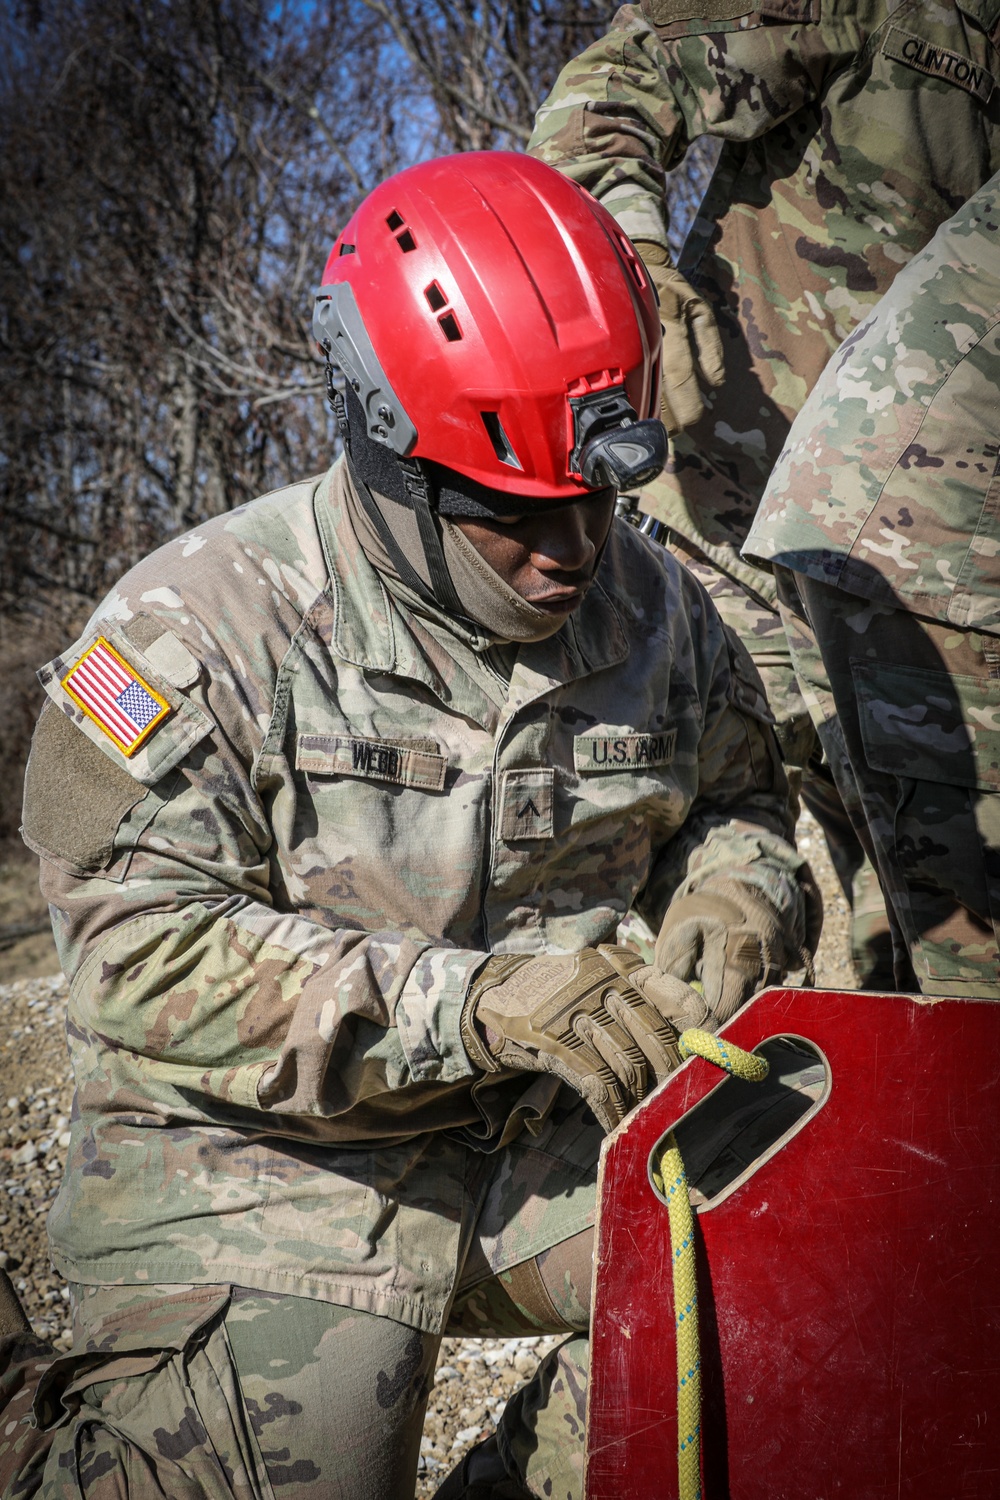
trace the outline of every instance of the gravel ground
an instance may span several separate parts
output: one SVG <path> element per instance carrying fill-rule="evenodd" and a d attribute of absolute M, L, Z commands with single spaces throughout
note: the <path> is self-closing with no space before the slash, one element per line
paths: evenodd
<path fill-rule="evenodd" d="M 0 1130 L 0 1264 L 8 1271 L 37 1333 L 61 1341 L 69 1335 L 68 1288 L 50 1271 L 45 1238 L 45 1216 L 60 1179 L 66 1149 L 72 1091 L 64 1034 L 66 987 L 62 977 L 21 979 L 0 989 L 0 1033 L 3 1037 Z"/>
<path fill-rule="evenodd" d="M 64 1037 L 65 982 L 59 977 L 22 977 L 0 987 L 0 1059 L 2 1063 L 0 1122 L 0 1264 L 7 1268 L 37 1333 L 65 1347 L 70 1335 L 69 1289 L 50 1270 L 45 1239 L 45 1217 L 63 1168 L 72 1093 Z M 533 1373 L 539 1359 L 560 1341 L 555 1337 L 502 1340 L 444 1340 L 425 1424 L 416 1500 L 426 1500 L 468 1447 L 492 1431 L 508 1396 Z M 835 880 L 818 826 L 805 813 L 799 827 L 799 846 L 810 860 L 825 897 L 826 919 L 817 961 L 817 983 L 826 988 L 853 988 L 847 948 L 847 908 Z"/>

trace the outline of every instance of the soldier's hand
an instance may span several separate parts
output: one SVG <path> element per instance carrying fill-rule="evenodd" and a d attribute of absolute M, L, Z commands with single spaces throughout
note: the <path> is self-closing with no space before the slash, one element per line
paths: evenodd
<path fill-rule="evenodd" d="M 460 1021 L 463 1041 L 472 1062 L 488 1073 L 504 1069 L 555 1074 L 579 1091 L 606 1130 L 612 1129 L 654 1086 L 678 1066 L 678 1025 L 688 1025 L 688 1015 L 704 1009 L 699 996 L 686 985 L 646 964 L 629 948 L 606 945 L 569 955 L 493 956 L 471 984 Z"/>
<path fill-rule="evenodd" d="M 714 389 L 722 384 L 724 377 L 722 344 L 713 313 L 708 304 L 670 263 L 667 251 L 659 244 L 649 241 L 638 241 L 635 246 L 643 260 L 658 297 L 662 330 L 661 419 L 671 435 L 694 423 L 702 413 L 704 404 L 699 382 Z"/>
<path fill-rule="evenodd" d="M 655 968 L 687 982 L 700 982 L 709 1014 L 703 1024 L 710 1030 L 728 1020 L 743 1003 L 762 986 L 779 981 L 788 970 L 808 962 L 808 956 L 762 891 L 735 880 L 720 878 L 706 881 L 704 885 L 670 904 L 663 919 L 655 948 Z"/>

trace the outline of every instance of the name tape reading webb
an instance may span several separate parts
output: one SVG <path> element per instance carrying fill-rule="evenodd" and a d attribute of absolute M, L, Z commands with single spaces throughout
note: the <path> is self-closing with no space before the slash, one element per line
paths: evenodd
<path fill-rule="evenodd" d="M 443 790 L 449 759 L 438 751 L 430 749 L 425 742 L 414 743 L 396 742 L 368 737 L 299 734 L 297 741 L 296 767 L 310 774 L 325 776 L 344 776 L 381 781 L 430 790 Z"/>

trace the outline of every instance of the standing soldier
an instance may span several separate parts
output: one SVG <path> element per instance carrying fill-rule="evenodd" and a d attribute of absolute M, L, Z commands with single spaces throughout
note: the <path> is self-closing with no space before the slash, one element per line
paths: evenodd
<path fill-rule="evenodd" d="M 700 587 L 670 556 L 612 517 L 618 490 L 649 478 L 666 456 L 658 409 L 659 331 L 653 292 L 632 246 L 607 212 L 560 174 L 526 156 L 483 153 L 424 164 L 383 183 L 348 223 L 329 258 L 313 324 L 330 362 L 343 370 L 346 453 L 327 474 L 271 495 L 171 542 L 121 580 L 79 641 L 40 673 L 48 695 L 28 766 L 24 834 L 38 854 L 70 991 L 69 1030 L 77 1090 L 67 1171 L 49 1223 L 55 1264 L 73 1286 L 76 1344 L 50 1371 L 35 1408 L 52 1427 L 45 1496 L 261 1497 L 396 1500 L 413 1493 L 423 1415 L 442 1332 L 566 1331 L 570 1339 L 506 1412 L 501 1438 L 453 1478 L 449 1494 L 579 1495 L 596 1169 L 601 1137 L 675 1064 L 677 1026 L 722 1021 L 760 984 L 798 966 L 817 936 L 807 869 L 792 847 L 787 787 L 756 674 Z M 661 933 L 652 966 L 615 940 L 633 906 Z"/>
<path fill-rule="evenodd" d="M 1000 1001 L 1000 288 L 1000 175 L 969 200 L 899 276 L 882 302 L 831 361 L 793 427 L 746 545 L 749 552 L 773 563 L 799 679 L 812 686 L 819 733 L 828 742 L 844 800 L 879 871 L 896 937 L 899 988 Z"/>
<path fill-rule="evenodd" d="M 853 948 L 860 979 L 871 986 L 892 985 L 884 909 L 836 792 L 816 752 L 815 736 L 776 608 L 773 578 L 739 556 L 766 482 L 793 418 L 834 350 L 943 222 L 1000 167 L 1000 0 L 763 0 L 754 10 L 743 0 L 646 0 L 620 9 L 609 32 L 567 66 L 539 113 L 529 149 L 598 196 L 634 241 L 658 286 L 664 334 L 663 417 L 676 436 L 668 470 L 643 493 L 642 507 L 666 523 L 675 551 L 707 586 L 719 610 L 751 649 L 775 715 L 786 765 L 806 771 L 802 798 L 822 823 L 855 913 Z M 666 175 L 702 135 L 723 141 L 718 166 L 675 271 L 667 249 Z"/>

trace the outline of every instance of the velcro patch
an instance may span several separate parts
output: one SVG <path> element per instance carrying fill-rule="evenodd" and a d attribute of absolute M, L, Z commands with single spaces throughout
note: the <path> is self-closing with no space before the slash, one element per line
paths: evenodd
<path fill-rule="evenodd" d="M 888 57 L 933 77 L 937 77 L 954 84 L 987 104 L 998 82 L 988 70 L 960 54 L 939 46 L 935 46 L 925 39 L 894 26 L 889 29 L 881 50 Z"/>
<path fill-rule="evenodd" d="M 654 25 L 669 25 L 676 22 L 697 20 L 708 23 L 733 19 L 749 13 L 754 7 L 745 0 L 642 0 L 642 8 Z"/>
<path fill-rule="evenodd" d="M 62 687 L 69 696 L 126 757 L 131 757 L 170 713 L 170 705 L 110 644 L 105 637 L 100 636 L 62 680 Z"/>
<path fill-rule="evenodd" d="M 422 742 L 418 744 L 364 737 L 299 734 L 297 738 L 295 768 L 316 775 L 339 775 L 390 782 L 395 784 L 437 791 L 444 789 L 448 758 Z"/>
<path fill-rule="evenodd" d="M 820 0 L 760 0 L 759 8 L 762 15 L 773 19 L 790 23 L 803 22 L 818 22 L 820 18 Z"/>
<path fill-rule="evenodd" d="M 550 766 L 530 769 L 505 771 L 502 776 L 500 794 L 500 836 L 503 841 L 542 840 L 553 837 L 553 810 L 554 770 Z"/>
<path fill-rule="evenodd" d="M 574 766 L 578 773 L 614 770 L 634 770 L 639 768 L 665 766 L 671 763 L 675 753 L 677 734 L 676 728 L 652 733 L 615 736 L 577 736 L 574 741 Z"/>

